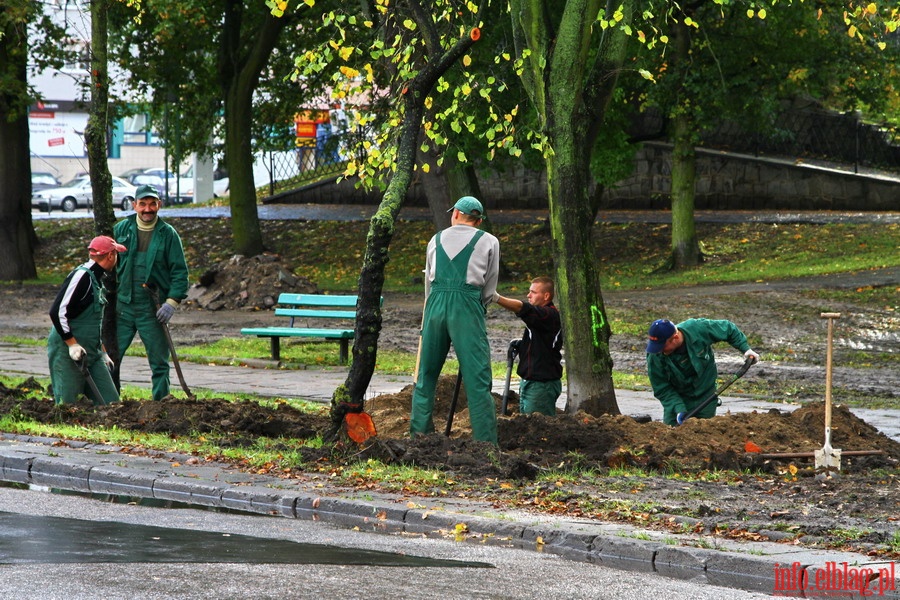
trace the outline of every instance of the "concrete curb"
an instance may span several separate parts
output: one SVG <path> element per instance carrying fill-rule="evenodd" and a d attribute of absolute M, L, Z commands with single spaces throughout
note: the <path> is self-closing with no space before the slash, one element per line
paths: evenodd
<path fill-rule="evenodd" d="M 445 508 L 431 509 L 393 497 L 369 498 L 326 496 L 288 480 L 230 470 L 229 465 L 187 464 L 191 456 L 159 453 L 153 456 L 136 456 L 116 447 L 5 434 L 0 435 L 0 479 L 9 482 L 88 493 L 177 501 L 184 504 L 322 522 L 374 533 L 403 533 L 546 552 L 577 561 L 756 592 L 803 597 L 803 590 L 775 589 L 776 575 L 783 581 L 799 581 L 795 574 L 803 572 L 810 582 L 830 564 L 865 565 L 868 558 L 860 554 L 808 550 L 782 544 L 756 542 L 746 544 L 716 539 L 717 548 L 687 546 L 697 539 L 583 520 L 567 520 L 515 512 L 491 513 L 487 504 L 457 501 Z M 883 590 L 876 597 L 900 600 L 896 584 L 893 589 Z M 841 593 L 844 598 L 867 597 Z"/>

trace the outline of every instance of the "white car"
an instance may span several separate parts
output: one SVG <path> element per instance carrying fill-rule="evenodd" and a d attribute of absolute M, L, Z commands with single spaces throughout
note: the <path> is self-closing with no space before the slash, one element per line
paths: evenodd
<path fill-rule="evenodd" d="M 72 212 L 79 208 L 91 209 L 93 205 L 91 184 L 88 176 L 79 176 L 68 182 L 61 187 L 49 188 L 35 192 L 32 196 L 31 207 L 44 212 L 49 212 L 53 210 L 61 210 L 65 212 Z M 114 207 L 129 211 L 137 188 L 119 177 L 112 177 L 112 199 Z"/>

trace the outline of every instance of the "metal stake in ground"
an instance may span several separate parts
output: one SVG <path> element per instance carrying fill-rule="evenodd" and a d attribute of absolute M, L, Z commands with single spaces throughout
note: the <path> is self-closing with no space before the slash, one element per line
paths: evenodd
<path fill-rule="evenodd" d="M 825 440 L 822 449 L 815 451 L 815 467 L 817 471 L 822 470 L 827 478 L 840 471 L 841 459 L 841 450 L 832 448 L 831 444 L 832 400 L 831 394 L 832 388 L 832 365 L 833 327 L 834 319 L 840 318 L 841 313 L 821 313 L 821 318 L 828 319 L 827 340 L 826 371 L 825 406 Z"/>

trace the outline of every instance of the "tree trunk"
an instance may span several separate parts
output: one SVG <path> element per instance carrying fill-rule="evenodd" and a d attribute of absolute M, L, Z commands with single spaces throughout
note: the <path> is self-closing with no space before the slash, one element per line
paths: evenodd
<path fill-rule="evenodd" d="M 616 85 L 617 75 L 624 61 L 627 38 L 620 28 L 630 22 L 634 2 L 608 3 L 607 8 L 621 7 L 622 25 L 602 31 L 595 25 L 603 3 L 598 0 L 575 0 L 565 3 L 563 19 L 548 18 L 544 3 L 536 0 L 510 0 L 510 10 L 517 53 L 521 56 L 526 48 L 530 53 L 519 75 L 531 101 L 540 116 L 549 147 L 545 152 L 556 279 L 563 328 L 568 394 L 567 413 L 583 410 L 592 414 L 619 414 L 612 382 L 612 361 L 609 350 L 610 329 L 601 293 L 591 237 L 596 205 L 589 192 L 589 167 L 590 153 Z"/>
<path fill-rule="evenodd" d="M 672 225 L 672 239 L 671 268 L 682 269 L 697 266 L 701 261 L 701 254 L 696 233 L 694 216 L 695 198 L 696 155 L 693 141 L 693 123 L 688 115 L 680 114 L 673 119 L 672 177 L 671 181 Z"/>
<path fill-rule="evenodd" d="M 694 216 L 696 168 L 696 156 L 694 144 L 695 130 L 688 98 L 677 102 L 676 113 L 671 119 L 673 144 L 672 155 L 671 198 L 672 210 L 672 251 L 666 266 L 672 269 L 682 269 L 697 266 L 701 261 L 701 254 L 696 234 Z M 690 69 L 691 58 L 690 54 L 691 34 L 689 27 L 680 21 L 675 27 L 673 61 L 678 69 L 684 74 Z"/>
<path fill-rule="evenodd" d="M 108 165 L 108 147 L 107 142 L 109 103 L 108 50 L 108 0 L 93 0 L 91 8 L 91 103 L 88 123 L 85 131 L 95 220 L 94 228 L 97 235 L 111 235 L 115 219 L 112 204 L 112 178 Z"/>
<path fill-rule="evenodd" d="M 417 154 L 425 100 L 438 80 L 475 42 L 475 37 L 464 35 L 455 45 L 438 56 L 431 57 L 424 68 L 408 84 L 403 92 L 404 111 L 397 146 L 396 168 L 377 211 L 370 221 L 365 253 L 358 284 L 358 298 L 352 363 L 346 381 L 333 392 L 330 413 L 333 428 L 324 437 L 329 440 L 335 437 L 347 413 L 364 411 L 365 394 L 374 372 L 382 320 L 380 301 L 384 280 L 384 270 L 389 258 L 389 246 L 395 232 L 396 220 L 412 180 Z M 419 24 L 424 30 L 431 25 L 421 20 Z"/>
<path fill-rule="evenodd" d="M 94 227 L 96 235 L 112 235 L 115 218 L 112 203 L 112 179 L 108 165 L 108 147 L 107 142 L 109 102 L 108 49 L 108 0 L 94 0 L 91 5 L 91 103 L 88 123 L 85 132 L 95 220 Z M 107 304 L 103 312 L 101 335 L 103 345 L 115 364 L 112 374 L 114 382 L 119 386 L 121 358 L 118 346 L 116 309 L 117 297 L 117 283 L 115 270 L 105 276 L 104 284 L 108 291 Z"/>
<path fill-rule="evenodd" d="M 28 51 L 29 47 L 24 23 L 8 22 L 0 32 L 0 80 L 9 81 L 10 85 L 0 87 L 0 183 L 0 242 L 0 256 L 5 257 L 0 263 L 0 280 L 20 281 L 37 277 L 33 254 L 33 226 L 31 216 L 31 181 L 28 116 L 26 95 Z"/>
<path fill-rule="evenodd" d="M 260 76 L 284 28 L 296 20 L 287 16 L 280 18 L 267 14 L 259 30 L 247 33 L 242 31 L 246 18 L 243 0 L 226 0 L 219 61 L 220 83 L 224 94 L 225 130 L 225 159 L 230 179 L 230 202 L 235 253 L 247 256 L 259 255 L 264 249 L 257 208 L 256 190 L 253 175 L 253 154 L 251 141 L 252 97 Z M 255 40 L 245 52 L 242 48 L 242 32 Z"/>
<path fill-rule="evenodd" d="M 554 125 L 550 108 L 551 123 L 548 127 L 554 151 L 546 160 L 548 177 L 550 216 L 556 277 L 556 287 L 560 306 L 568 308 L 561 310 L 566 358 L 566 370 L 568 386 L 566 411 L 571 414 L 581 410 L 593 414 L 620 414 L 612 381 L 612 361 L 609 349 L 610 326 L 606 314 L 597 272 L 592 237 L 594 214 L 588 195 L 586 154 L 579 149 L 583 147 L 583 137 L 566 125 Z"/>

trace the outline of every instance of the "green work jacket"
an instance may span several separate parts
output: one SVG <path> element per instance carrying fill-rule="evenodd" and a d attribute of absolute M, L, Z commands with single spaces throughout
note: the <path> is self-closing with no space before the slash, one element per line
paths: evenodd
<path fill-rule="evenodd" d="M 148 281 L 138 283 L 151 283 L 157 288 L 160 302 L 170 298 L 179 302 L 187 297 L 189 284 L 188 279 L 188 271 L 181 238 L 173 227 L 160 218 L 157 222 L 150 245 L 147 251 Z M 116 241 L 126 246 L 127 251 L 119 254 L 117 267 L 118 285 L 117 301 L 128 304 L 132 302 L 133 281 L 138 244 L 137 215 L 133 213 L 113 226 Z"/>
<path fill-rule="evenodd" d="M 695 375 L 687 376 L 673 364 L 673 356 L 661 353 L 647 354 L 647 363 L 648 373 L 654 396 L 661 402 L 668 416 L 688 411 L 714 393 L 716 388 L 717 371 L 712 344 L 719 342 L 726 342 L 743 353 L 750 349 L 746 336 L 729 320 L 689 319 L 675 326 L 683 333 L 686 350 Z M 711 403 L 710 416 L 715 415 L 715 403 Z"/>

